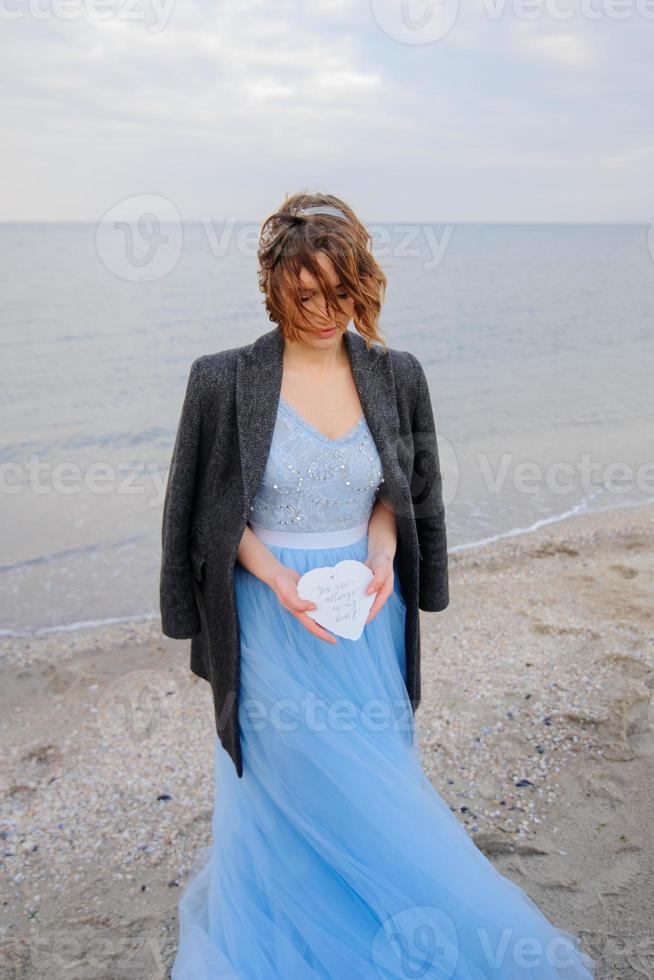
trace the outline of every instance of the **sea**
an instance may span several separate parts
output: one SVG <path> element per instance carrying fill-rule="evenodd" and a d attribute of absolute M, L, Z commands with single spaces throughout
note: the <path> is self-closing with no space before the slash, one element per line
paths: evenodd
<path fill-rule="evenodd" d="M 134 619 L 157 619 L 162 508 L 169 464 L 190 365 L 200 355 L 247 343 L 274 326 L 267 316 L 257 278 L 257 223 L 147 224 L 141 226 L 77 224 L 0 224 L 1 478 L 0 636 L 29 635 Z M 654 500 L 654 233 L 646 225 L 455 225 L 382 223 L 371 229 L 373 250 L 389 281 L 379 325 L 388 346 L 414 352 L 428 376 L 441 460 L 449 548 L 452 553 L 565 520 L 571 515 L 642 504 Z"/>

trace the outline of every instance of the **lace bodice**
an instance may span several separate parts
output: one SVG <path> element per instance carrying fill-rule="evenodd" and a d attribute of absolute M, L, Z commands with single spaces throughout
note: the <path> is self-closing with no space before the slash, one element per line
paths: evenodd
<path fill-rule="evenodd" d="M 296 412 L 294 408 L 280 395 L 270 451 L 261 482 L 250 508 L 250 522 L 271 529 L 291 531 L 322 531 L 353 527 L 369 519 L 378 489 L 384 481 L 381 462 L 373 439 L 364 416 L 344 435 L 332 440 Z"/>

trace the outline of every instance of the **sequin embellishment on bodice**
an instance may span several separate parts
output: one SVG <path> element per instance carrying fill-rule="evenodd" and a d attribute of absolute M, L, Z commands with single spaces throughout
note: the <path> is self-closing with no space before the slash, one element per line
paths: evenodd
<path fill-rule="evenodd" d="M 338 439 L 331 439 L 303 418 L 284 398 L 280 397 L 270 450 L 263 476 L 250 508 L 250 521 L 266 528 L 314 532 L 353 527 L 369 519 L 378 489 L 384 481 L 381 462 L 373 439 L 364 416 Z"/>

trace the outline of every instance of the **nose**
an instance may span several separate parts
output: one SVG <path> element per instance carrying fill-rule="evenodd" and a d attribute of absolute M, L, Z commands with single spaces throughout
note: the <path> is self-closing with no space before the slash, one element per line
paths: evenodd
<path fill-rule="evenodd" d="M 326 300 L 322 293 L 320 296 L 313 298 L 312 305 L 312 311 L 319 320 L 331 319 L 329 313 Z"/>

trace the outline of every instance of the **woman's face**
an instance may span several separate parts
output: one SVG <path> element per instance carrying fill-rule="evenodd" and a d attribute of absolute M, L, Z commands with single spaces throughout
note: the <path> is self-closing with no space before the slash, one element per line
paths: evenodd
<path fill-rule="evenodd" d="M 354 304 L 341 282 L 330 258 L 325 252 L 315 252 L 315 258 L 337 293 L 340 309 L 335 318 L 328 315 L 324 297 L 314 276 L 305 267 L 301 270 L 299 287 L 301 302 L 309 321 L 308 326 L 301 321 L 296 325 L 302 332 L 303 339 L 309 343 L 325 346 L 334 341 L 338 341 L 342 332 L 347 328 L 354 311 Z"/>

